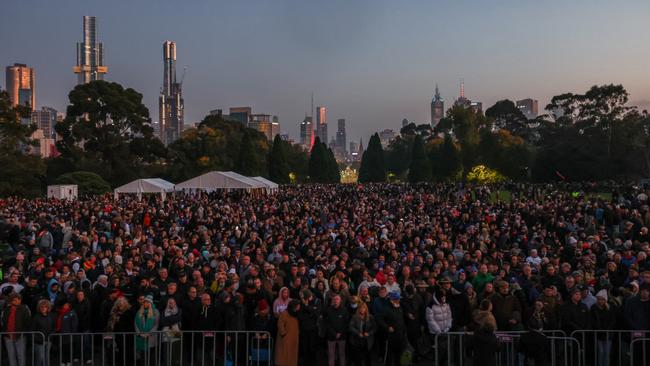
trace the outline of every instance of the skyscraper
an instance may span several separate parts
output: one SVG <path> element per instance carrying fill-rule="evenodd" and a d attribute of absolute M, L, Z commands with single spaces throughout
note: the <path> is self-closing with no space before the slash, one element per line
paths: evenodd
<path fill-rule="evenodd" d="M 275 138 L 275 136 L 280 134 L 281 131 L 279 119 L 277 116 L 273 116 L 272 118 L 271 127 L 271 140 Z"/>
<path fill-rule="evenodd" d="M 37 128 L 43 131 L 44 138 L 55 139 L 56 137 L 56 133 L 54 128 L 57 122 L 58 118 L 58 112 L 54 108 L 48 107 L 42 107 L 41 110 L 34 110 L 31 115 L 31 119 L 32 123 L 36 125 Z"/>
<path fill-rule="evenodd" d="M 336 135 L 336 144 L 337 148 L 341 149 L 341 152 L 345 154 L 346 150 L 347 141 L 346 134 L 346 120 L 344 119 L 338 119 L 338 129 Z"/>
<path fill-rule="evenodd" d="M 229 110 L 229 119 L 237 121 L 247 126 L 251 120 L 252 112 L 252 107 L 231 107 Z"/>
<path fill-rule="evenodd" d="M 538 105 L 538 101 L 530 98 L 520 100 L 516 102 L 516 105 L 526 117 L 528 119 L 533 119 L 537 117 L 539 112 Z"/>
<path fill-rule="evenodd" d="M 319 137 L 321 142 L 327 143 L 328 139 L 327 124 L 327 108 L 319 105 L 316 109 L 316 136 Z"/>
<path fill-rule="evenodd" d="M 103 80 L 104 74 L 108 72 L 108 67 L 104 66 L 104 57 L 103 44 L 97 41 L 97 33 L 96 18 L 93 16 L 83 16 L 83 41 L 77 43 L 77 65 L 72 69 L 78 76 L 78 84 L 85 84 L 97 80 Z"/>
<path fill-rule="evenodd" d="M 444 101 L 441 97 L 439 92 L 438 85 L 436 84 L 434 97 L 431 102 L 431 126 L 435 128 L 444 116 Z"/>
<path fill-rule="evenodd" d="M 35 110 L 36 106 L 35 90 L 35 74 L 33 68 L 28 67 L 24 64 L 15 63 L 13 66 L 8 66 L 6 69 L 6 88 L 13 106 L 19 105 L 29 105 L 32 110 Z"/>
<path fill-rule="evenodd" d="M 300 144 L 310 151 L 314 140 L 313 135 L 314 132 L 312 124 L 312 116 L 305 116 L 304 120 L 300 124 Z"/>
<path fill-rule="evenodd" d="M 159 126 L 160 139 L 166 146 L 179 138 L 184 126 L 184 103 L 182 95 L 182 82 L 178 83 L 176 77 L 176 44 L 172 41 L 165 41 L 163 44 L 163 50 L 164 72 L 163 85 L 159 99 L 159 117 L 160 121 Z"/>

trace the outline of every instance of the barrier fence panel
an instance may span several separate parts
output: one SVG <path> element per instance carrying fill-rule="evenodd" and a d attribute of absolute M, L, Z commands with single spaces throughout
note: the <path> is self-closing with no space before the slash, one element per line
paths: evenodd
<path fill-rule="evenodd" d="M 631 359 L 635 353 L 642 351 L 644 349 L 632 349 L 632 342 L 636 339 L 650 337 L 650 332 L 645 331 L 627 330 L 579 330 L 573 332 L 570 336 L 578 340 L 583 351 L 582 358 L 582 364 L 587 365 L 606 366 L 631 365 Z M 637 355 L 636 359 L 640 359 L 641 355 Z M 640 346 L 644 343 L 637 343 Z"/>
<path fill-rule="evenodd" d="M 644 338 L 637 338 L 633 339 L 630 343 L 630 365 L 650 365 L 650 350 L 647 348 L 650 344 L 650 338 L 642 337 Z"/>
<path fill-rule="evenodd" d="M 48 347 L 44 334 L 40 332 L 0 332 L 0 337 L 1 341 L 0 348 L 0 365 L 6 365 L 10 366 L 19 365 L 41 365 L 48 366 L 49 357 L 47 357 Z"/>
<path fill-rule="evenodd" d="M 145 333 L 132 332 L 126 333 L 93 333 L 51 334 L 48 341 L 51 345 L 50 358 L 52 365 L 62 365 L 133 366 L 229 366 L 233 365 L 258 366 L 272 364 L 272 338 L 268 332 L 236 331 L 158 331 Z"/>
<path fill-rule="evenodd" d="M 433 343 L 434 351 L 434 365 L 454 365 L 459 366 L 480 364 L 481 360 L 474 359 L 472 341 L 473 333 L 465 332 L 449 332 L 436 335 Z M 549 356 L 552 365 L 581 366 L 581 355 L 580 345 L 577 340 L 566 336 L 564 332 L 560 330 L 543 331 L 548 342 L 550 350 Z M 528 332 L 495 332 L 501 348 L 496 355 L 496 361 L 498 365 L 507 366 L 517 366 L 525 364 L 525 356 L 520 347 L 520 337 Z"/>

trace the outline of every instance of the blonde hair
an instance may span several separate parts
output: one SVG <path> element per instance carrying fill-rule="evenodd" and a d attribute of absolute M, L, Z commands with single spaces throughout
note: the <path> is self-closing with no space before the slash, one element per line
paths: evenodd
<path fill-rule="evenodd" d="M 355 314 L 360 317 L 364 320 L 368 320 L 370 314 L 367 306 L 365 302 L 361 301 L 359 301 L 358 304 L 358 306 Z M 362 310 L 365 310 L 365 316 L 362 316 L 361 313 Z"/>
<path fill-rule="evenodd" d="M 48 312 L 51 311 L 52 307 L 50 300 L 46 299 L 42 299 L 38 301 L 37 306 L 37 310 L 39 310 L 41 306 L 46 305 L 48 309 Z"/>

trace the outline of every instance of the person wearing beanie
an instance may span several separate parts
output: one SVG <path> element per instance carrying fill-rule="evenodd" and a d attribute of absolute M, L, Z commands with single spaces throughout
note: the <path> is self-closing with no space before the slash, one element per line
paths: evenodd
<path fill-rule="evenodd" d="M 590 322 L 593 330 L 611 330 L 616 329 L 616 322 L 617 312 L 613 305 L 608 304 L 608 293 L 606 289 L 601 289 L 596 295 L 597 300 L 590 310 Z M 607 362 L 610 358 L 612 343 L 612 339 L 604 333 L 596 333 L 596 346 L 598 365 L 607 365 Z"/>
<path fill-rule="evenodd" d="M 271 315 L 270 305 L 266 299 L 259 300 L 255 309 L 255 313 L 250 321 L 250 325 L 248 329 L 255 332 L 251 343 L 253 358 L 251 361 L 264 364 L 270 361 L 270 356 L 267 352 L 270 345 L 271 338 L 276 334 L 276 322 Z"/>
<path fill-rule="evenodd" d="M 382 314 L 377 315 L 376 321 L 380 329 L 387 335 L 388 345 L 386 365 L 398 365 L 402 354 L 406 346 L 407 341 L 406 326 L 404 319 L 404 314 L 400 304 L 400 294 L 396 292 L 390 292 L 388 296 L 389 301 L 389 305 Z"/>
<path fill-rule="evenodd" d="M 160 315 L 154 304 L 153 295 L 148 295 L 144 297 L 144 301 L 137 312 L 134 319 L 135 331 L 138 333 L 148 333 L 157 331 L 158 328 Z M 139 353 L 141 358 L 145 357 L 143 353 L 152 349 L 156 344 L 155 339 L 143 334 L 142 336 L 136 337 L 136 349 Z"/>

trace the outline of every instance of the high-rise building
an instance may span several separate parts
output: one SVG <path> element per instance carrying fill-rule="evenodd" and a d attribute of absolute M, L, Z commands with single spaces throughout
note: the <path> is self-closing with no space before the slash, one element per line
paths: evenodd
<path fill-rule="evenodd" d="M 344 119 L 338 119 L 338 129 L 336 135 L 336 145 L 338 149 L 342 150 L 342 153 L 345 154 L 346 150 L 347 139 L 346 134 L 346 120 Z"/>
<path fill-rule="evenodd" d="M 104 55 L 103 44 L 97 40 L 97 28 L 96 17 L 92 16 L 83 16 L 83 41 L 77 43 L 77 63 L 73 70 L 78 76 L 78 84 L 85 84 L 97 80 L 103 80 L 104 76 L 108 71 L 108 67 L 104 66 Z"/>
<path fill-rule="evenodd" d="M 350 141 L 349 144 L 349 150 L 350 156 L 352 160 L 360 160 L 361 156 L 359 154 L 359 146 L 358 142 L 354 141 Z"/>
<path fill-rule="evenodd" d="M 319 137 L 321 142 L 327 143 L 328 139 L 327 122 L 327 108 L 319 105 L 316 109 L 316 136 Z"/>
<path fill-rule="evenodd" d="M 435 128 L 444 116 L 444 101 L 441 97 L 439 92 L 438 85 L 436 84 L 434 97 L 431 102 L 431 126 Z"/>
<path fill-rule="evenodd" d="M 231 107 L 229 110 L 229 118 L 232 120 L 237 121 L 247 126 L 250 121 L 252 117 L 252 107 Z"/>
<path fill-rule="evenodd" d="M 43 137 L 46 138 L 55 139 L 56 137 L 55 126 L 57 122 L 58 118 L 58 112 L 54 108 L 48 107 L 42 107 L 41 110 L 32 111 L 31 116 L 31 122 L 36 125 L 37 128 L 43 131 Z"/>
<path fill-rule="evenodd" d="M 273 116 L 271 124 L 271 140 L 276 138 L 275 137 L 275 136 L 280 134 L 280 124 L 279 119 L 277 116 Z"/>
<path fill-rule="evenodd" d="M 33 68 L 28 67 L 24 64 L 15 63 L 13 66 L 8 66 L 6 69 L 6 88 L 13 106 L 20 105 L 27 105 L 34 111 L 36 107 L 35 86 L 35 74 Z"/>
<path fill-rule="evenodd" d="M 395 131 L 391 129 L 384 129 L 383 131 L 379 132 L 379 136 L 382 147 L 385 148 L 389 145 L 390 141 L 394 139 L 396 135 Z"/>
<path fill-rule="evenodd" d="M 454 106 L 460 106 L 471 109 L 478 113 L 482 113 L 482 102 L 477 101 L 473 101 L 465 97 L 464 80 L 461 80 L 460 89 L 460 93 L 459 98 L 455 101 Z"/>
<path fill-rule="evenodd" d="M 176 43 L 172 41 L 165 41 L 163 44 L 163 52 L 164 70 L 163 85 L 159 99 L 159 133 L 160 139 L 166 146 L 179 138 L 184 128 L 184 101 L 182 95 L 182 81 L 177 83 L 176 72 Z"/>
<path fill-rule="evenodd" d="M 264 134 L 268 140 L 273 140 L 273 134 L 272 136 L 273 131 L 272 124 L 271 115 L 265 114 L 253 114 L 249 123 L 248 127 L 252 128 Z"/>
<path fill-rule="evenodd" d="M 313 136 L 314 132 L 312 124 L 312 116 L 305 116 L 304 120 L 300 124 L 300 144 L 310 151 L 314 140 Z"/>
<path fill-rule="evenodd" d="M 527 99 L 520 100 L 516 102 L 517 108 L 525 115 L 527 119 L 535 119 L 538 115 L 539 111 L 538 106 L 538 101 L 530 98 L 525 98 Z"/>

